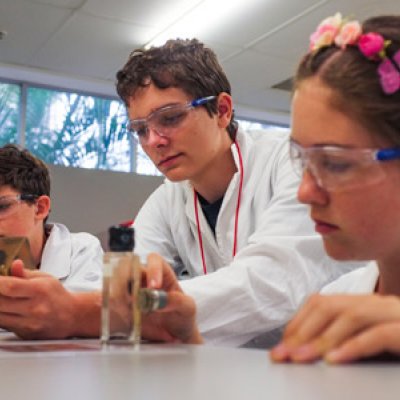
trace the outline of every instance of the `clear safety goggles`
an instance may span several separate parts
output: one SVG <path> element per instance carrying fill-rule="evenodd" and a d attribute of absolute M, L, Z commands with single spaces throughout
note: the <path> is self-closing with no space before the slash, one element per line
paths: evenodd
<path fill-rule="evenodd" d="M 8 195 L 0 197 L 0 219 L 3 219 L 13 214 L 17 209 L 17 205 L 22 202 L 25 201 L 31 202 L 37 199 L 38 197 L 37 195 L 27 194 L 19 194 L 17 195 Z"/>
<path fill-rule="evenodd" d="M 196 99 L 185 104 L 180 104 L 163 107 L 152 112 L 146 118 L 131 120 L 128 122 L 127 127 L 128 131 L 143 144 L 147 142 L 149 138 L 149 131 L 150 129 L 162 137 L 168 137 L 172 135 L 176 129 L 178 129 L 187 117 L 190 111 L 197 107 L 205 104 L 215 99 L 218 96 L 208 96 L 202 98 Z"/>
<path fill-rule="evenodd" d="M 400 148 L 376 149 L 350 149 L 334 146 L 314 146 L 305 148 L 292 140 L 290 142 L 290 157 L 295 171 L 302 177 L 305 170 L 309 171 L 313 176 L 320 187 L 330 191 L 340 191 L 373 184 L 380 182 L 384 178 L 385 173 L 382 162 L 400 159 Z"/>

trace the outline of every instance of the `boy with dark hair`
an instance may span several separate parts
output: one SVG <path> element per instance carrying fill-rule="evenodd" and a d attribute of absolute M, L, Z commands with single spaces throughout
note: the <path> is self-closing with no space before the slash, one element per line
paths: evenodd
<path fill-rule="evenodd" d="M 47 166 L 29 152 L 14 145 L 7 145 L 0 148 L 0 236 L 13 236 L 26 237 L 30 244 L 34 265 L 41 272 L 24 270 L 21 260 L 13 261 L 12 274 L 20 277 L 0 277 L 0 327 L 13 331 L 22 337 L 30 338 L 41 337 L 51 338 L 64 337 L 65 326 L 61 328 L 57 322 L 67 319 L 68 315 L 79 320 L 79 310 L 75 308 L 78 292 L 97 290 L 101 287 L 102 250 L 98 239 L 87 233 L 70 233 L 64 225 L 46 223 L 51 208 L 50 191 L 50 178 Z M 73 327 L 72 322 L 68 329 Z"/>
<path fill-rule="evenodd" d="M 124 67 L 117 74 L 117 92 L 126 104 L 129 117 L 129 129 L 158 169 L 167 177 L 166 181 L 148 199 L 135 219 L 136 241 L 135 251 L 143 257 L 152 252 L 157 253 L 176 270 L 185 269 L 191 278 L 180 282 L 183 291 L 194 298 L 197 306 L 200 331 L 207 343 L 230 345 L 267 346 L 273 343 L 279 330 L 309 294 L 354 266 L 345 265 L 333 266 L 333 262 L 325 255 L 321 241 L 307 215 L 307 209 L 297 201 L 296 195 L 299 179 L 293 172 L 288 155 L 288 135 L 270 134 L 246 134 L 238 128 L 234 115 L 230 84 L 214 52 L 196 39 L 188 40 L 169 40 L 164 46 L 137 50 L 132 53 Z"/>

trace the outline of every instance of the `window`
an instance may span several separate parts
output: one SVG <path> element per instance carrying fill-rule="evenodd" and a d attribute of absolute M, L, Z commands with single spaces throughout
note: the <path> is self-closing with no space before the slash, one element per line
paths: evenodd
<path fill-rule="evenodd" d="M 18 130 L 19 114 L 20 92 L 20 88 L 18 85 L 5 83 L 0 82 L 0 145 L 2 146 L 8 143 L 18 143 Z"/>
<path fill-rule="evenodd" d="M 143 150 L 140 144 L 137 144 L 136 151 L 136 158 L 137 162 L 136 169 L 137 173 L 145 175 L 162 176 L 161 172 L 157 169 L 153 163 L 146 154 Z"/>
<path fill-rule="evenodd" d="M 17 84 L 0 81 L 0 146 L 9 143 L 16 143 L 23 144 L 27 149 L 47 163 L 67 166 L 128 172 L 132 171 L 143 175 L 161 175 L 140 146 L 130 137 L 125 128 L 127 118 L 125 107 L 121 101 L 102 97 L 44 87 L 39 87 L 24 83 Z M 245 131 L 258 130 L 288 130 L 288 128 L 256 122 L 239 120 L 239 124 Z M 20 132 L 20 127 L 26 128 Z"/>
<path fill-rule="evenodd" d="M 124 106 L 118 101 L 66 92 L 33 87 L 29 87 L 27 94 L 26 147 L 45 162 L 52 164 L 58 164 L 67 166 L 125 171 L 130 172 L 130 139 L 124 127 L 126 119 Z"/>
<path fill-rule="evenodd" d="M 274 132 L 279 131 L 288 132 L 290 131 L 289 127 L 280 125 L 257 122 L 242 119 L 238 119 L 238 122 L 241 128 L 245 131 L 254 131 L 252 130 L 261 131 L 269 131 Z"/>

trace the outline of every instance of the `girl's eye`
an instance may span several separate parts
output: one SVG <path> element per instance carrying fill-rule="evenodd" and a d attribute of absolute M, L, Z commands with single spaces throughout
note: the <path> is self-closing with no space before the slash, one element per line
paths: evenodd
<path fill-rule="evenodd" d="M 330 173 L 342 173 L 349 172 L 349 170 L 353 169 L 355 165 L 353 161 L 347 160 L 334 159 L 328 158 L 323 159 L 325 160 L 321 160 L 321 165 L 325 171 L 329 172 Z"/>

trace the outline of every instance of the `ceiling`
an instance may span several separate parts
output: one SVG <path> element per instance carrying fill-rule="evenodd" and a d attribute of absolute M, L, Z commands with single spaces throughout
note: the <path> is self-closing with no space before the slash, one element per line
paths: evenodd
<path fill-rule="evenodd" d="M 188 13 L 194 4 L 199 6 L 200 0 L 8 0 L 0 0 L 0 31 L 5 31 L 6 35 L 0 42 L 0 78 L 14 79 L 115 96 L 114 85 L 115 73 L 125 62 L 130 52 L 135 48 L 143 46 L 184 14 Z M 234 12 L 228 4 L 223 11 L 215 11 L 206 21 L 212 23 L 196 36 L 215 50 L 231 82 L 237 115 L 244 117 L 285 123 L 289 121 L 290 95 L 287 91 L 271 88 L 276 84 L 291 77 L 299 58 L 307 48 L 309 34 L 322 19 L 339 11 L 344 15 L 356 16 L 361 20 L 371 15 L 400 12 L 399 0 L 243 0 L 241 10 Z M 206 26 L 201 20 L 199 26 Z M 215 4 L 223 0 L 213 0 Z"/>

